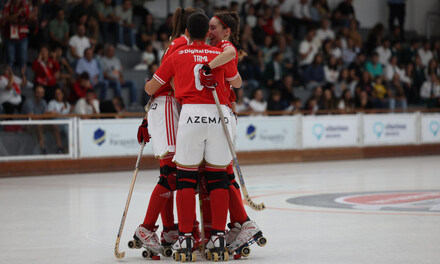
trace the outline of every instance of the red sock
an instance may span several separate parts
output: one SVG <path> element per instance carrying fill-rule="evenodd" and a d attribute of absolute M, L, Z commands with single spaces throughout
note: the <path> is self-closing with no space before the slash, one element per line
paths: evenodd
<path fill-rule="evenodd" d="M 203 219 L 203 223 L 205 236 L 205 238 L 207 234 L 209 238 L 210 236 L 210 232 L 212 228 L 212 216 L 211 209 L 210 198 L 208 194 L 204 194 L 202 193 L 198 195 L 200 195 L 202 200 L 202 207 Z"/>
<path fill-rule="evenodd" d="M 193 228 L 194 221 L 195 203 L 195 190 L 191 188 L 186 188 L 181 190 L 177 190 L 177 195 L 176 199 L 177 203 L 178 218 L 179 226 L 179 231 L 183 233 L 191 233 Z"/>
<path fill-rule="evenodd" d="M 228 192 L 229 196 L 229 205 L 230 219 L 232 224 L 233 224 L 238 221 L 241 225 L 242 224 L 247 220 L 248 216 L 246 212 L 243 204 L 241 195 L 240 190 L 235 187 L 231 185 L 230 184 Z"/>
<path fill-rule="evenodd" d="M 229 201 L 228 190 L 224 189 L 215 189 L 210 192 L 212 219 L 212 229 L 215 230 L 224 231 L 225 229 L 227 218 Z"/>
<path fill-rule="evenodd" d="M 171 191 L 162 186 L 158 184 L 153 191 L 151 195 L 143 225 L 144 224 L 145 224 L 149 226 L 155 226 L 158 217 L 164 204 L 168 201 L 168 199 L 172 193 Z"/>
<path fill-rule="evenodd" d="M 173 213 L 174 197 L 173 192 L 171 192 L 171 196 L 165 203 L 162 208 L 161 213 L 160 211 L 163 226 L 170 228 L 174 227 L 174 211 Z"/>

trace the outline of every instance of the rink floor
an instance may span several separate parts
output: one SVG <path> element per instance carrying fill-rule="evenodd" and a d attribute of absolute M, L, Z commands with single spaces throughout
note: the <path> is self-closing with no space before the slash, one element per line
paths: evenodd
<path fill-rule="evenodd" d="M 251 255 L 247 259 L 229 260 L 235 263 L 341 263 L 405 264 L 440 263 L 440 156 L 385 159 L 243 166 L 242 169 L 249 192 L 256 202 L 264 201 L 267 207 L 266 211 L 256 212 L 246 206 L 249 216 L 258 223 L 268 241 L 267 247 L 251 246 Z M 121 242 L 120 251 L 126 251 L 126 256 L 121 262 L 115 259 L 113 250 L 133 172 L 121 172 L 51 176 L 6 178 L 0 179 L 0 263 L 135 263 L 145 263 L 140 250 L 128 250 L 127 243 L 135 229 L 143 220 L 149 196 L 157 181 L 157 171 L 139 171 Z M 170 263 L 175 261 L 162 257 L 160 263 Z M 199 255 L 197 262 L 203 262 Z"/>

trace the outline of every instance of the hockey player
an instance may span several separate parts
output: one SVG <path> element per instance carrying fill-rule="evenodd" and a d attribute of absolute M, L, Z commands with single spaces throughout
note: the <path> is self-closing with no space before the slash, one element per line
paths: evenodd
<path fill-rule="evenodd" d="M 227 256 L 225 249 L 225 229 L 229 200 L 228 190 L 229 182 L 226 173 L 226 168 L 231 159 L 226 138 L 221 126 L 220 117 L 214 101 L 211 89 L 201 85 L 198 74 L 205 74 L 201 70 L 202 66 L 221 53 L 220 49 L 206 45 L 205 40 L 208 34 L 209 20 L 203 13 L 196 13 L 189 16 L 187 23 L 187 31 L 192 43 L 178 50 L 167 58 L 156 72 L 152 79 L 145 85 L 145 89 L 148 94 L 153 94 L 164 84 L 174 77 L 176 99 L 182 102 L 182 108 L 177 136 L 176 151 L 174 160 L 177 165 L 177 206 L 179 225 L 179 239 L 173 246 L 178 252 L 182 252 L 184 257 L 192 258 L 193 254 L 191 254 L 194 242 L 191 232 L 193 227 L 195 204 L 195 191 L 198 179 L 198 167 L 204 159 L 206 163 L 206 170 L 207 186 L 210 193 L 212 212 L 212 233 L 206 247 L 221 256 Z M 225 80 L 229 81 L 235 87 L 241 87 L 241 78 L 234 64 L 230 63 L 212 70 L 212 74 L 218 83 L 217 89 L 211 82 L 208 86 L 217 90 L 222 110 L 227 113 L 226 104 L 230 103 L 227 97 Z M 226 123 L 230 131 L 230 115 L 226 115 Z"/>
<path fill-rule="evenodd" d="M 160 176 L 159 181 L 152 193 L 143 223 L 136 230 L 134 236 L 135 240 L 139 240 L 146 248 L 154 252 L 159 253 L 161 249 L 161 245 L 165 247 L 170 246 L 177 240 L 178 236 L 177 225 L 174 224 L 173 205 L 174 201 L 172 192 L 176 190 L 176 166 L 172 159 L 175 152 L 176 134 L 180 110 L 180 105 L 174 97 L 174 92 L 169 83 L 165 83 L 158 91 L 151 95 L 153 101 L 149 110 L 148 115 L 144 119 L 138 131 L 138 140 L 140 144 L 142 141 L 149 142 L 151 134 L 154 154 L 159 159 L 160 167 Z M 178 49 L 188 44 L 188 38 L 184 35 L 186 27 L 187 17 L 191 14 L 200 11 L 194 8 L 177 8 L 173 17 L 173 31 L 170 40 L 170 44 L 161 61 L 165 61 L 168 56 Z M 161 213 L 163 228 L 160 244 L 156 232 L 157 228 L 156 223 L 159 213 Z M 150 128 L 148 131 L 148 122 Z"/>
<path fill-rule="evenodd" d="M 239 60 L 246 56 L 245 52 L 241 50 L 238 43 L 239 29 L 239 15 L 235 12 L 221 11 L 215 13 L 210 22 L 209 36 L 210 44 L 223 50 L 223 52 L 213 60 L 203 67 L 208 74 L 211 69 L 222 65 L 232 60 L 236 68 Z M 230 254 L 238 248 L 254 238 L 262 235 L 261 231 L 254 221 L 250 220 L 244 208 L 238 183 L 236 182 L 232 164 L 227 167 L 227 172 L 230 183 L 229 190 L 229 200 L 230 224 L 228 225 L 230 229 L 226 234 L 226 239 Z M 231 109 L 235 114 L 235 94 L 231 86 L 229 100 Z M 232 124 L 232 137 L 235 137 L 236 118 L 231 120 Z M 209 204 L 204 203 L 204 215 L 209 215 Z M 210 228 L 209 217 L 207 217 L 208 222 L 203 225 Z M 208 233 L 206 229 L 205 234 Z"/>

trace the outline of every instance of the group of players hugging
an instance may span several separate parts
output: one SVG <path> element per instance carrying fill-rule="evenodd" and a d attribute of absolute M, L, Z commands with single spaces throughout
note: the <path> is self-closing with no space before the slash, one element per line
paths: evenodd
<path fill-rule="evenodd" d="M 152 78 L 145 85 L 145 91 L 153 98 L 149 110 L 138 131 L 138 142 L 149 142 L 150 135 L 155 156 L 159 158 L 160 166 L 160 178 L 151 195 L 144 222 L 135 230 L 134 240 L 129 243 L 130 248 L 147 248 L 142 255 L 155 259 L 161 258 L 157 254 L 172 255 L 176 261 L 196 261 L 195 251 L 203 248 L 206 259 L 227 261 L 231 253 L 236 258 L 249 255 L 249 245 L 255 242 L 262 247 L 266 242 L 259 227 L 248 216 L 243 205 L 239 186 L 235 180 L 231 154 L 218 110 L 213 95 L 213 88 L 217 93 L 229 134 L 234 135 L 237 120 L 234 111 L 235 94 L 232 87 L 240 87 L 242 82 L 237 66 L 239 59 L 246 55 L 238 46 L 239 16 L 234 12 L 217 12 L 211 20 L 200 10 L 193 8 L 179 8 L 174 12 L 173 31 L 170 44 L 162 59 L 161 65 Z M 197 191 L 201 202 L 201 214 L 204 226 L 202 236 L 196 216 L 196 196 Z M 160 241 L 156 233 L 158 227 L 156 223 L 160 213 L 163 226 Z M 176 200 L 178 224 L 174 224 L 173 207 L 174 191 L 176 191 Z M 225 231 L 228 212 L 230 216 L 229 230 Z M 209 38 L 209 46 L 205 41 Z"/>

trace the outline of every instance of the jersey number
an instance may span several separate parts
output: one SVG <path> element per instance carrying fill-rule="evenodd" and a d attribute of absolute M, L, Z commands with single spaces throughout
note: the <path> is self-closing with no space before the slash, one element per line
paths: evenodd
<path fill-rule="evenodd" d="M 197 90 L 202 91 L 204 87 L 201 83 L 200 80 L 199 70 L 203 67 L 203 64 L 196 64 L 194 67 L 194 71 L 195 85 Z"/>

